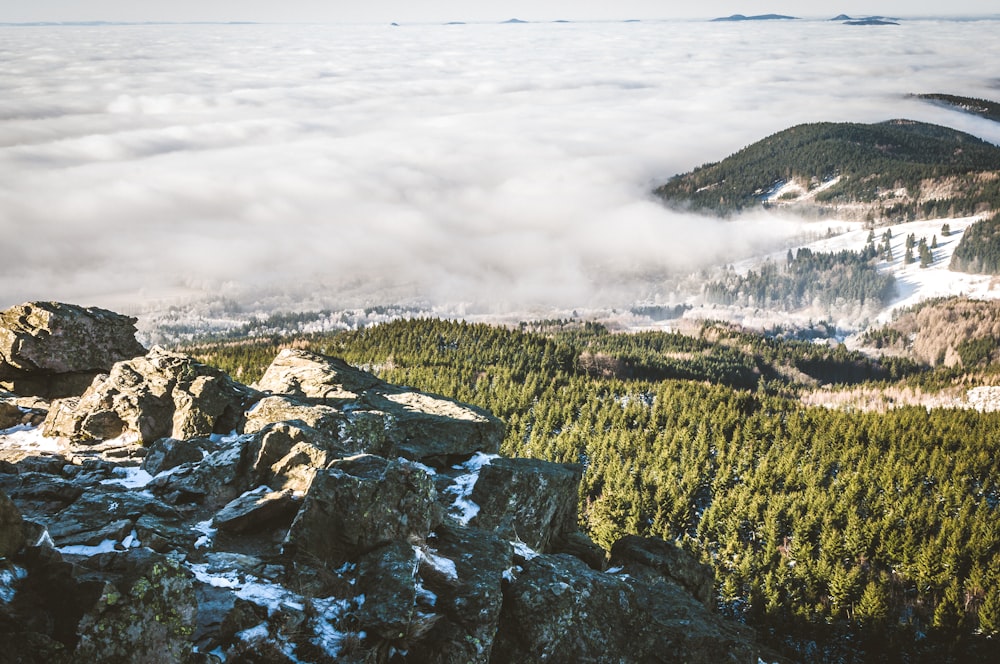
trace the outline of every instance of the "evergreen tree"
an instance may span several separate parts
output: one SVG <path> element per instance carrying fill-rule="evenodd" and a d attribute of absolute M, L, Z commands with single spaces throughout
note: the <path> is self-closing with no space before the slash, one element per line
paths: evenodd
<path fill-rule="evenodd" d="M 886 599 L 880 587 L 872 580 L 866 586 L 854 610 L 854 618 L 860 624 L 867 627 L 874 627 L 884 623 L 888 615 L 888 608 Z"/>
<path fill-rule="evenodd" d="M 1000 589 L 993 587 L 986 595 L 978 610 L 979 630 L 984 634 L 988 636 L 994 636 L 1000 633 Z"/>

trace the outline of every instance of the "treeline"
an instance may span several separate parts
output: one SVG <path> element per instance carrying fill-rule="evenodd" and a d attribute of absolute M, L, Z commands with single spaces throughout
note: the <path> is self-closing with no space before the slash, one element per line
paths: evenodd
<path fill-rule="evenodd" d="M 825 307 L 841 306 L 846 303 L 868 304 L 880 307 L 888 303 L 896 294 L 895 279 L 891 274 L 880 273 L 877 269 L 877 255 L 873 246 L 862 252 L 844 250 L 836 253 L 819 253 L 803 247 L 793 254 L 790 249 L 784 268 L 769 260 L 757 271 L 751 270 L 745 275 L 732 273 L 719 280 L 707 283 L 703 291 L 706 301 L 719 304 L 778 309 L 792 311 L 818 305 Z"/>
<path fill-rule="evenodd" d="M 978 221 L 966 229 L 952 256 L 950 268 L 956 271 L 996 275 L 1000 273 L 1000 214 L 996 214 L 989 218 Z"/>
<path fill-rule="evenodd" d="M 839 177 L 839 182 L 816 194 L 817 203 L 879 202 L 884 194 L 904 187 L 912 200 L 918 200 L 924 180 L 949 178 L 954 194 L 941 201 L 889 203 L 890 208 L 882 212 L 889 218 L 905 219 L 938 214 L 946 211 L 954 217 L 1000 207 L 1000 190 L 995 179 L 981 178 L 978 174 L 996 171 L 1000 158 L 1000 149 L 972 135 L 939 126 L 903 120 L 874 124 L 842 123 L 817 123 L 796 126 L 768 137 L 717 163 L 706 164 L 687 174 L 678 176 L 656 189 L 655 193 L 669 203 L 724 215 L 760 205 L 780 184 L 796 180 L 807 182 L 813 188 Z"/>

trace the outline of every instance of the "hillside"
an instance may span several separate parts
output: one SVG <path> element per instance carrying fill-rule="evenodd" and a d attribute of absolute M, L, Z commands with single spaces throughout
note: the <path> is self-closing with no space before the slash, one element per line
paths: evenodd
<path fill-rule="evenodd" d="M 882 414 L 801 406 L 796 386 L 820 378 L 882 391 L 902 377 L 915 378 L 927 370 L 909 364 L 881 364 L 836 348 L 764 338 L 717 325 L 707 325 L 697 339 L 662 333 L 610 334 L 596 326 L 559 320 L 515 329 L 424 319 L 390 323 L 355 332 L 256 342 L 258 346 L 229 344 L 191 349 L 202 359 L 248 376 L 259 375 L 278 345 L 294 342 L 368 368 L 383 379 L 439 393 L 489 409 L 508 423 L 502 453 L 560 462 L 580 462 L 585 468 L 579 497 L 582 523 L 596 542 L 606 545 L 627 532 L 679 540 L 714 568 L 716 599 L 724 610 L 757 628 L 759 635 L 794 661 L 833 662 L 980 661 L 993 645 L 986 635 L 1000 632 L 1000 532 L 995 518 L 997 465 L 996 438 L 1000 415 L 964 410 L 900 408 Z"/>
<path fill-rule="evenodd" d="M 947 94 L 935 93 L 915 95 L 920 99 L 946 106 L 995 121 L 1000 122 L 1000 103 L 980 98 L 973 98 Z"/>
<path fill-rule="evenodd" d="M 944 127 L 906 120 L 894 120 L 876 124 L 840 123 L 805 124 L 786 129 L 749 146 L 718 163 L 705 164 L 686 174 L 676 176 L 654 191 L 669 205 L 725 216 L 755 207 L 790 208 L 802 213 L 877 222 L 963 216 L 1000 208 L 1000 148 L 971 135 Z"/>
<path fill-rule="evenodd" d="M 993 300 L 978 300 L 966 298 L 939 298 L 925 302 L 900 312 L 893 321 L 880 328 L 868 331 L 862 338 L 864 345 L 875 349 L 910 353 L 917 361 L 931 365 L 958 366 L 968 369 L 988 365 L 1000 359 L 1000 302 Z"/>

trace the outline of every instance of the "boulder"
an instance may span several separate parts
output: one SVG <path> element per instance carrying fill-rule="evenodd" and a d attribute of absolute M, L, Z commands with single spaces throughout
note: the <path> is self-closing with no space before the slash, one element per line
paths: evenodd
<path fill-rule="evenodd" d="M 25 413 L 15 404 L 4 401 L 0 401 L 0 430 L 8 429 L 22 424 Z"/>
<path fill-rule="evenodd" d="M 73 545 L 96 546 L 107 540 L 119 542 L 129 535 L 139 518 L 144 515 L 177 520 L 181 518 L 176 510 L 147 494 L 131 490 L 111 491 L 105 485 L 88 491 L 68 507 L 42 520 L 55 544 L 60 547 Z"/>
<path fill-rule="evenodd" d="M 25 545 L 25 538 L 22 518 L 18 509 L 5 493 L 0 492 L 0 558 L 8 558 L 18 552 Z"/>
<path fill-rule="evenodd" d="M 504 423 L 481 409 L 440 396 L 396 388 L 370 391 L 364 395 L 363 402 L 372 409 L 385 413 L 391 423 L 386 432 L 393 449 L 392 454 L 442 467 L 448 465 L 458 458 L 468 457 L 477 452 L 497 453 L 504 434 Z"/>
<path fill-rule="evenodd" d="M 418 559 L 414 548 L 405 541 L 397 541 L 365 554 L 359 562 L 358 569 L 359 576 L 358 585 L 360 591 L 366 598 L 357 615 L 361 629 L 377 639 L 392 645 L 395 649 L 407 651 L 411 640 L 424 634 L 423 626 L 429 614 L 422 615 L 417 605 L 418 595 L 416 574 L 418 566 Z"/>
<path fill-rule="evenodd" d="M 255 386 L 261 391 L 334 403 L 357 400 L 360 395 L 375 387 L 384 385 L 383 381 L 371 374 L 352 367 L 340 359 L 321 355 L 303 350 L 283 349 L 276 357 Z"/>
<path fill-rule="evenodd" d="M 373 375 L 350 366 L 339 359 L 300 350 L 285 349 L 279 354 L 256 385 L 258 389 L 285 397 L 280 400 L 265 399 L 248 417 L 248 427 L 259 428 L 268 422 L 301 419 L 311 426 L 336 434 L 344 445 L 355 452 L 395 456 L 445 466 L 454 460 L 477 452 L 496 453 L 504 433 L 504 424 L 484 410 L 446 398 L 389 385 Z M 328 410 L 311 411 L 307 417 L 301 414 L 310 405 L 316 407 L 325 406 Z M 317 423 L 319 412 L 331 417 L 321 425 Z M 332 412 L 340 412 L 340 424 L 331 426 L 337 419 Z"/>
<path fill-rule="evenodd" d="M 294 497 L 292 491 L 271 491 L 266 485 L 244 494 L 231 501 L 218 512 L 213 520 L 213 526 L 223 532 L 240 533 L 249 533 L 282 525 L 289 526 L 302 501 Z"/>
<path fill-rule="evenodd" d="M 189 357 L 156 347 L 145 356 L 115 364 L 109 374 L 98 377 L 79 399 L 55 402 L 45 422 L 45 436 L 62 436 L 79 441 L 100 440 L 131 434 L 141 443 L 150 443 L 164 437 L 183 439 L 229 432 L 241 425 L 244 410 L 258 398 L 258 393 L 236 382 L 219 370 L 200 363 Z"/>
<path fill-rule="evenodd" d="M 51 398 L 80 394 L 97 374 L 107 372 L 117 362 L 144 354 L 145 350 L 135 339 L 135 319 L 94 307 L 88 308 L 53 302 L 33 302 L 12 307 L 0 313 L 0 386 L 20 394 L 34 394 Z"/>
<path fill-rule="evenodd" d="M 267 396 L 260 400 L 247 412 L 243 430 L 246 433 L 254 433 L 262 430 L 269 425 L 280 422 L 292 422 L 322 431 L 327 434 L 339 438 L 340 430 L 346 420 L 345 414 L 338 409 L 328 405 L 308 403 L 291 397 L 281 396 Z"/>
<path fill-rule="evenodd" d="M 424 538 L 441 520 L 441 510 L 431 476 L 422 468 L 404 460 L 389 460 L 371 455 L 361 455 L 335 461 L 325 470 L 317 471 L 302 506 L 291 527 L 286 544 L 286 551 L 301 559 L 339 565 L 385 544 L 413 536 Z"/>
<path fill-rule="evenodd" d="M 78 629 L 80 639 L 75 652 L 75 661 L 84 662 L 170 664 L 186 661 L 192 654 L 192 636 L 197 610 L 192 574 L 173 559 L 144 549 L 104 554 L 88 560 L 86 565 L 94 576 L 104 582 L 104 589 L 94 606 L 81 619 Z"/>
<path fill-rule="evenodd" d="M 199 463 L 207 454 L 197 441 L 183 441 L 170 438 L 163 438 L 154 442 L 149 448 L 142 462 L 142 468 L 151 475 L 156 475 L 188 463 Z"/>
<path fill-rule="evenodd" d="M 522 562 L 523 568 L 504 592 L 504 602 L 492 655 L 493 661 L 542 661 L 567 664 L 584 661 L 633 663 L 659 661 L 680 661 L 692 664 L 717 664 L 721 662 L 756 663 L 758 652 L 752 643 L 752 631 L 738 624 L 725 622 L 677 587 L 651 586 L 637 580 L 596 571 L 570 555 L 538 555 Z"/>
<path fill-rule="evenodd" d="M 254 436 L 228 436 L 216 440 L 202 439 L 187 441 L 188 445 L 196 445 L 207 453 L 199 462 L 181 464 L 166 472 L 162 472 L 151 480 L 146 488 L 154 494 L 171 504 L 193 503 L 204 503 L 211 507 L 220 507 L 248 489 L 253 485 L 250 469 L 250 460 L 256 440 Z"/>
<path fill-rule="evenodd" d="M 668 581 L 675 583 L 684 588 L 708 608 L 714 606 L 714 575 L 710 566 L 702 563 L 674 543 L 654 538 L 646 538 L 630 535 L 620 539 L 613 544 L 610 554 L 610 565 L 614 568 L 621 568 L 624 573 L 652 584 Z"/>
<path fill-rule="evenodd" d="M 562 537 L 578 530 L 577 517 L 578 490 L 583 468 L 577 464 L 559 464 L 527 458 L 498 458 L 483 466 L 472 492 L 471 500 L 481 508 L 470 524 L 476 527 L 493 531 L 509 540 L 520 540 L 536 551 L 547 552 L 557 545 Z"/>
<path fill-rule="evenodd" d="M 485 664 L 489 662 L 502 608 L 504 575 L 513 569 L 512 546 L 492 533 L 445 522 L 427 540 L 427 545 L 422 552 L 419 573 L 424 585 L 434 599 L 433 610 L 441 616 L 423 639 L 412 645 L 409 651 L 414 660 L 431 664 Z"/>

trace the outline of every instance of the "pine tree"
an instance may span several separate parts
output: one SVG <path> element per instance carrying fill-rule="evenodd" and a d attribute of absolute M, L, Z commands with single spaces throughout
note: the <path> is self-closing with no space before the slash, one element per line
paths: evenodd
<path fill-rule="evenodd" d="M 942 225 L 941 232 L 943 237 L 948 237 L 951 233 L 950 224 L 946 222 Z"/>
<path fill-rule="evenodd" d="M 933 626 L 940 629 L 951 630 L 959 628 L 964 618 L 964 612 L 961 603 L 961 593 L 958 584 L 957 579 L 953 579 L 951 583 L 946 587 L 942 599 L 938 602 L 933 615 Z"/>
<path fill-rule="evenodd" d="M 1000 590 L 993 588 L 986 596 L 978 611 L 979 625 L 979 629 L 984 635 L 991 636 L 1000 634 Z"/>
<path fill-rule="evenodd" d="M 915 260 L 913 253 L 912 247 L 908 246 L 907 245 L 904 257 L 904 264 L 912 264 Z"/>
<path fill-rule="evenodd" d="M 866 627 L 879 625 L 885 621 L 888 615 L 888 606 L 883 593 L 878 584 L 872 581 L 867 584 L 861 597 L 854 610 L 854 617 L 857 622 Z"/>

